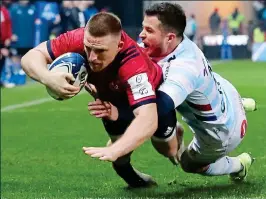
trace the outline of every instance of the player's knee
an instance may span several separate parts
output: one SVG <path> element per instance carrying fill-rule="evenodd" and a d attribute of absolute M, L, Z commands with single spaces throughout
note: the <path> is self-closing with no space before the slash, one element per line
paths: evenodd
<path fill-rule="evenodd" d="M 177 154 L 176 150 L 174 150 L 168 149 L 170 150 L 165 150 L 159 151 L 157 150 L 160 154 L 168 158 L 173 157 L 175 157 Z"/>
<path fill-rule="evenodd" d="M 189 157 L 189 153 L 186 149 L 186 152 L 185 150 L 181 157 L 180 164 L 183 170 L 184 171 L 188 173 L 195 173 L 204 175 L 206 171 L 209 167 L 209 164 L 205 165 L 207 164 L 198 163 L 192 160 L 190 156 Z"/>
<path fill-rule="evenodd" d="M 198 165 L 194 163 L 192 159 L 191 159 L 187 150 L 185 150 L 181 156 L 180 163 L 182 170 L 188 173 L 198 173 L 198 169 L 199 169 Z"/>
<path fill-rule="evenodd" d="M 196 173 L 196 169 L 189 164 L 185 161 L 181 159 L 180 163 L 182 170 L 188 173 Z"/>
<path fill-rule="evenodd" d="M 176 156 L 177 154 L 177 143 L 175 143 L 171 141 L 165 141 L 159 140 L 152 138 L 152 142 L 153 146 L 157 151 L 159 153 L 164 156 L 169 158 L 170 157 Z"/>
<path fill-rule="evenodd" d="M 169 148 L 165 155 L 167 157 L 173 157 L 177 156 L 177 147 L 171 147 L 173 148 Z"/>
<path fill-rule="evenodd" d="M 173 148 L 166 146 L 162 147 L 158 147 L 156 148 L 157 152 L 164 156 L 168 158 L 171 157 L 173 157 L 177 155 L 177 148 Z"/>

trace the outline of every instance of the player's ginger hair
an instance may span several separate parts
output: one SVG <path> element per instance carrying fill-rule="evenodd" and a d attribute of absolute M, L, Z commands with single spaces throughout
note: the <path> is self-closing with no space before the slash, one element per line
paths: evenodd
<path fill-rule="evenodd" d="M 106 12 L 100 12 L 91 17 L 91 18 L 87 23 L 85 28 L 90 34 L 91 35 L 95 37 L 100 37 L 105 36 L 111 34 L 117 36 L 121 36 L 122 28 L 121 21 L 119 18 L 119 17 L 112 13 Z"/>

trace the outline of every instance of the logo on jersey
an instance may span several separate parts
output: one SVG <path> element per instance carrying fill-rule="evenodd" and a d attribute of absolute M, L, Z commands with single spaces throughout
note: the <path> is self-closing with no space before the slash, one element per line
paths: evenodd
<path fill-rule="evenodd" d="M 137 75 L 136 79 L 136 83 L 139 84 L 140 84 L 142 80 L 142 76 L 141 75 Z"/>
<path fill-rule="evenodd" d="M 167 127 L 167 129 L 165 133 L 164 132 L 164 136 L 168 136 L 173 130 L 173 127 Z"/>
<path fill-rule="evenodd" d="M 118 81 L 113 81 L 109 83 L 109 88 L 113 91 L 119 91 L 120 90 L 119 81 L 117 80 Z"/>
<path fill-rule="evenodd" d="M 164 80 L 166 80 L 168 77 L 170 67 L 170 63 L 169 62 L 165 62 L 162 66 L 164 76 Z"/>
<path fill-rule="evenodd" d="M 61 61 L 61 63 L 57 64 L 55 64 L 52 68 L 51 66 L 50 71 L 53 67 L 54 69 L 54 66 L 59 67 L 57 68 L 61 67 L 66 68 L 68 73 L 72 73 L 73 64 L 71 62 L 67 62 Z"/>
<path fill-rule="evenodd" d="M 132 94 L 135 101 L 136 100 L 146 97 L 155 95 L 155 93 L 153 90 L 152 86 L 149 81 L 146 73 L 142 73 L 137 75 L 136 75 L 132 77 L 128 80 L 128 84 L 130 85 Z"/>
<path fill-rule="evenodd" d="M 174 55 L 168 59 L 167 62 L 171 62 L 171 61 L 176 59 L 176 56 Z"/>
<path fill-rule="evenodd" d="M 139 92 L 141 95 L 145 95 L 148 94 L 148 89 L 144 87 L 145 88 L 141 88 L 139 91 Z"/>

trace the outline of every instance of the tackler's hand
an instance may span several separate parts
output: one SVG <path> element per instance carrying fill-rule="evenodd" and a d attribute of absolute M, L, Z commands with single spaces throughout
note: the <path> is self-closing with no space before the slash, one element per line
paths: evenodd
<path fill-rule="evenodd" d="M 97 118 L 104 118 L 112 121 L 116 121 L 118 118 L 118 111 L 116 107 L 109 102 L 102 101 L 99 99 L 94 100 L 96 101 L 90 102 L 88 104 L 88 109 L 91 115 L 95 116 Z"/>
<path fill-rule="evenodd" d="M 86 82 L 85 85 L 85 87 L 84 87 L 87 92 L 95 99 L 99 98 L 98 97 L 98 95 L 96 87 L 92 84 Z"/>

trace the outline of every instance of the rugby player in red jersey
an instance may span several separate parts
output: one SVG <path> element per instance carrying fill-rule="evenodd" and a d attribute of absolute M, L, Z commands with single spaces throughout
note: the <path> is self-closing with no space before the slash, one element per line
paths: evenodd
<path fill-rule="evenodd" d="M 103 119 L 103 123 L 113 143 L 106 147 L 84 147 L 83 149 L 86 154 L 104 160 L 112 161 L 115 170 L 131 187 L 140 187 L 152 184 L 153 180 L 149 176 L 139 172 L 130 165 L 130 153 L 150 137 L 154 137 L 153 141 L 154 147 L 171 160 L 175 160 L 177 151 L 177 140 L 175 139 L 175 131 L 176 119 L 174 111 L 166 115 L 158 122 L 158 118 L 156 102 L 156 89 L 162 81 L 162 74 L 161 67 L 151 61 L 147 55 L 143 53 L 140 47 L 122 30 L 121 23 L 118 17 L 110 13 L 98 13 L 91 18 L 85 28 L 81 28 L 65 33 L 50 41 L 44 42 L 27 53 L 22 59 L 22 64 L 23 68 L 28 75 L 34 79 L 45 85 L 58 94 L 61 98 L 68 98 L 73 96 L 79 92 L 79 88 L 69 84 L 68 81 L 74 79 L 71 74 L 59 72 L 51 72 L 47 70 L 47 64 L 51 63 L 54 59 L 67 52 L 74 52 L 82 54 L 87 58 L 89 75 L 87 82 L 94 85 L 96 87 L 99 100 L 110 102 L 126 113 L 126 117 L 122 119 L 116 118 L 116 121 L 111 121 L 107 119 Z M 161 139 L 167 140 L 161 143 Z M 155 146 L 164 145 L 161 147 Z"/>

